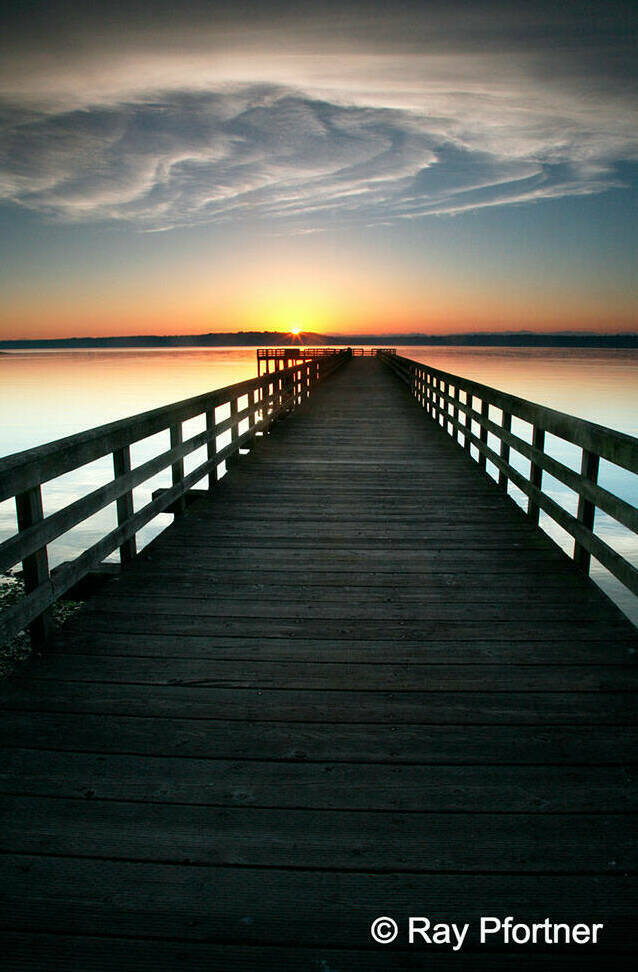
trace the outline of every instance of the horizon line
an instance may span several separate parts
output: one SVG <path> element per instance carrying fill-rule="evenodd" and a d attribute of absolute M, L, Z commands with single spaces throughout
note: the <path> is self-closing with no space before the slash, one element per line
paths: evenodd
<path fill-rule="evenodd" d="M 281 344 L 288 346 L 308 347 L 310 343 L 325 345 L 377 344 L 410 345 L 506 345 L 549 346 L 555 345 L 588 346 L 594 345 L 624 347 L 638 346 L 638 331 L 603 332 L 566 330 L 539 332 L 524 329 L 516 331 L 471 331 L 440 333 L 417 332 L 364 334 L 358 333 L 330 334 L 307 331 L 294 336 L 288 331 L 264 331 L 248 330 L 217 332 L 205 332 L 197 334 L 170 334 L 83 336 L 48 338 L 0 338 L 0 349 L 15 350 L 34 348 L 105 347 L 190 347 L 239 346 L 254 347 Z"/>

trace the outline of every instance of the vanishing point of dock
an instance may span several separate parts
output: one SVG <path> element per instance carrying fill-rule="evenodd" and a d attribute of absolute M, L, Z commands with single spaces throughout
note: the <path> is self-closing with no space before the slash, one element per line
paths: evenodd
<path fill-rule="evenodd" d="M 264 354 L 260 378 L 0 461 L 1 499 L 16 495 L 20 532 L 0 547 L 4 564 L 23 563 L 27 597 L 3 619 L 5 637 L 27 623 L 44 646 L 2 689 L 0 780 L 4 967 L 13 970 L 309 970 L 452 969 L 622 968 L 630 966 L 636 842 L 632 831 L 637 631 L 586 574 L 592 554 L 636 593 L 636 570 L 594 534 L 594 510 L 602 508 L 635 532 L 637 511 L 596 483 L 600 458 L 638 473 L 637 440 L 405 360 L 389 351 L 375 356 Z M 598 948 L 477 942 L 475 930 L 481 915 L 605 924 Z M 71 510 L 44 517 L 39 488 L 54 476 L 112 451 L 115 478 Z M 105 502 L 117 503 L 118 527 L 82 558 L 49 572 L 45 544 Z M 134 510 L 131 492 L 144 475 L 130 463 L 130 443 L 169 428 L 172 486 L 154 495 L 149 512 Z M 561 474 L 578 493 L 578 513 L 561 515 L 543 484 L 543 472 L 559 477 L 561 464 L 544 451 L 545 434 L 558 434 L 582 448 L 582 468 Z M 56 630 L 49 614 L 56 599 L 97 572 L 106 555 L 119 547 L 122 561 L 75 617 Z M 440 945 L 408 944 L 405 928 L 413 914 L 472 926 L 462 954 Z M 201 467 L 186 475 L 182 423 L 200 413 L 207 419 L 195 445 L 208 451 Z M 555 515 L 576 539 L 573 559 L 564 554 L 537 526 L 542 510 Z M 139 554 L 134 535 L 152 514 L 169 509 L 175 521 Z M 378 916 L 392 916 L 400 930 L 393 944 L 376 944 L 369 929 Z M 508 481 L 528 493 L 526 513 L 507 497 Z M 526 477 L 510 461 L 514 448 L 531 461 Z M 516 431 L 513 416 L 533 426 L 526 440 Z"/>

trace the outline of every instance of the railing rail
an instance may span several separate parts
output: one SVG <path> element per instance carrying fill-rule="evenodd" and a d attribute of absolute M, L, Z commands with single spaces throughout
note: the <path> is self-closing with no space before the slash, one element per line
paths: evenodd
<path fill-rule="evenodd" d="M 315 385 L 350 358 L 345 350 L 325 358 L 303 361 L 291 367 L 111 423 L 0 459 L 0 502 L 15 497 L 18 532 L 0 544 L 0 572 L 22 563 L 26 597 L 0 614 L 0 645 L 28 626 L 35 641 L 44 642 L 51 631 L 51 606 L 118 547 L 122 564 L 130 561 L 136 554 L 136 533 L 166 508 L 178 513 L 184 510 L 186 491 L 207 476 L 209 489 L 214 488 L 222 462 L 233 462 L 258 434 L 266 433 L 274 421 L 298 407 L 310 396 Z M 43 515 L 42 485 L 111 453 L 113 460 L 114 479 L 52 514 Z M 112 503 L 116 503 L 117 526 L 71 562 L 58 568 L 53 574 L 49 571 L 47 545 Z M 171 448 L 132 469 L 130 446 L 167 429 Z M 170 466 L 172 485 L 135 512 L 133 489 Z M 184 457 L 205 446 L 207 459 L 188 474 L 184 472 Z M 183 422 L 204 415 L 206 430 L 184 440 Z M 218 449 L 218 437 L 229 431 L 231 442 Z M 225 407 L 231 414 L 217 419 L 216 410 Z"/>
<path fill-rule="evenodd" d="M 330 347 L 326 346 L 318 347 L 289 346 L 287 347 L 269 347 L 257 349 L 257 367 L 259 376 L 288 368 L 300 362 L 346 354 L 350 357 L 365 356 L 376 356 L 381 353 L 392 355 L 396 354 L 396 348 L 376 348 L 370 349 L 347 347 Z"/>
<path fill-rule="evenodd" d="M 432 419 L 470 453 L 474 446 L 478 465 L 485 470 L 488 460 L 499 472 L 495 484 L 506 492 L 511 482 L 528 497 L 527 514 L 538 524 L 540 512 L 544 512 L 574 539 L 573 559 L 578 567 L 588 573 L 592 555 L 633 594 L 638 596 L 638 569 L 594 532 L 595 511 L 599 509 L 634 533 L 638 533 L 638 509 L 598 483 L 600 460 L 604 459 L 638 476 L 638 439 L 631 436 L 526 400 L 491 387 L 404 357 L 381 354 L 380 359 L 397 374 Z M 578 472 L 547 453 L 545 441 L 547 432 L 581 449 L 581 468 Z M 542 489 L 545 471 L 577 494 L 578 508 L 575 517 Z M 531 442 L 512 432 L 512 418 L 520 419 L 532 426 Z M 525 476 L 511 463 L 511 451 L 515 451 L 530 462 L 529 476 Z M 496 439 L 497 450 L 490 445 L 489 435 Z"/>
<path fill-rule="evenodd" d="M 257 359 L 267 359 L 296 358 L 300 359 L 329 356 L 347 350 L 354 356 L 376 356 L 382 354 L 396 355 L 396 348 L 375 348 L 350 347 L 346 348 L 325 346 L 317 347 L 287 346 L 289 347 L 270 347 L 257 349 Z"/>

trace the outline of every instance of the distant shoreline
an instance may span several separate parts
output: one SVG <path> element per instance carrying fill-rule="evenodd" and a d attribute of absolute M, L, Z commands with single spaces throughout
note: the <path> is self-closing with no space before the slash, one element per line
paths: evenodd
<path fill-rule="evenodd" d="M 581 334 L 570 332 L 538 333 L 524 332 L 467 333 L 440 335 L 418 334 L 374 335 L 328 335 L 309 332 L 301 335 L 303 346 L 323 345 L 416 346 L 502 347 L 616 348 L 627 349 L 638 348 L 638 333 L 612 334 Z M 188 335 L 152 335 L 20 340 L 0 340 L 0 354 L 3 350 L 145 348 L 202 348 L 295 346 L 289 333 L 283 332 L 238 332 L 231 333 Z"/>

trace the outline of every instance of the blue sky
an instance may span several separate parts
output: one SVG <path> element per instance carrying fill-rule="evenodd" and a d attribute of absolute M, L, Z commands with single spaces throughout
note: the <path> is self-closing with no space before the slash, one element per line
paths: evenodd
<path fill-rule="evenodd" d="M 526 4 L 442 3 L 215 4 L 185 2 L 176 12 L 170 5 L 44 3 L 16 5 L 0 49 L 0 217 L 4 268 L 0 334 L 10 337 L 99 332 L 189 330 L 258 326 L 262 299 L 263 326 L 284 327 L 290 315 L 319 329 L 400 327 L 423 330 L 547 328 L 627 330 L 638 326 L 635 277 L 638 134 L 634 21 L 631 6 L 621 3 Z"/>

